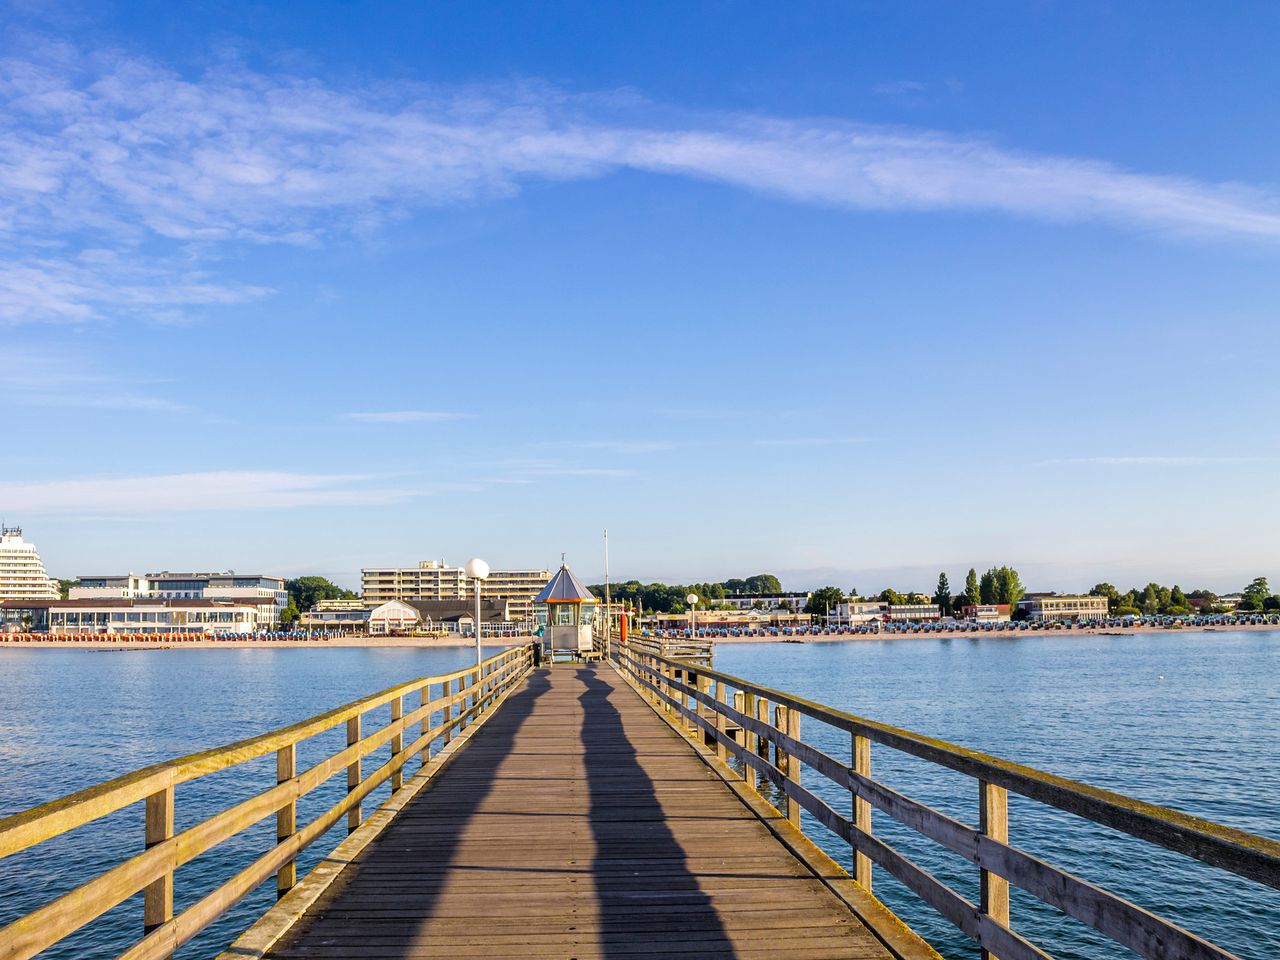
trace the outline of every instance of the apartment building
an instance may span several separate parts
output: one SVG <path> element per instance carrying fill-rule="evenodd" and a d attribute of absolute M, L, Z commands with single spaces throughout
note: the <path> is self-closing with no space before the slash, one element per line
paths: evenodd
<path fill-rule="evenodd" d="M 289 601 L 284 579 L 260 574 L 238 574 L 232 571 L 217 573 L 177 572 L 164 571 L 160 573 L 80 576 L 69 592 L 69 598 L 77 600 L 118 599 L 145 600 L 216 600 L 251 604 L 259 610 L 259 623 L 264 627 L 276 625 Z"/>
<path fill-rule="evenodd" d="M 1026 597 L 1018 603 L 1019 609 L 1025 611 L 1027 619 L 1058 620 L 1097 619 L 1107 618 L 1108 613 L 1108 599 L 1102 596 L 1058 595 L 1049 594 Z"/>
<path fill-rule="evenodd" d="M 782 593 L 732 594 L 714 602 L 722 603 L 739 610 L 761 609 L 766 610 L 789 610 L 796 613 L 803 612 L 809 601 L 812 593 L 804 592 L 786 592 Z"/>
<path fill-rule="evenodd" d="M 421 561 L 416 567 L 390 568 L 368 568 L 362 570 L 362 596 L 365 600 L 382 602 L 393 600 L 464 600 L 473 597 L 471 580 L 467 578 L 462 567 L 449 566 L 443 561 Z M 552 577 L 550 570 L 507 570 L 493 569 L 481 589 L 482 599 L 507 600 L 510 618 L 515 621 L 532 620 L 533 600 Z"/>
<path fill-rule="evenodd" d="M 48 576 L 35 545 L 23 539 L 21 527 L 0 527 L 0 601 L 19 600 L 56 600 L 61 596 L 58 582 Z"/>

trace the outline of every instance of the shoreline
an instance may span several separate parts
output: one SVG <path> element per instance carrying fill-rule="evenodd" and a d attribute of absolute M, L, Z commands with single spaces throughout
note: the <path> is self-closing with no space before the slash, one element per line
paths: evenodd
<path fill-rule="evenodd" d="M 892 633 L 789 637 L 736 637 L 716 640 L 716 645 L 739 644 L 751 644 L 767 642 L 810 644 L 902 640 L 975 639 L 1028 639 L 1058 637 L 1124 637 L 1144 635 L 1166 635 L 1171 636 L 1190 633 L 1227 633 L 1265 631 L 1280 632 L 1280 626 L 1273 624 L 1249 624 L 1247 625 L 1170 628 L 1158 627 L 1124 628 L 1066 628 L 1050 630 L 1008 631 L 976 631 Z"/>
<path fill-rule="evenodd" d="M 268 639 L 254 640 L 224 640 L 202 639 L 185 641 L 110 638 L 14 641 L 0 635 L 0 649 L 78 649 L 100 651 L 117 651 L 178 649 L 300 649 L 345 648 L 454 649 L 474 647 L 474 640 L 466 637 L 366 637 L 354 636 L 297 640 Z M 1041 631 L 977 631 L 859 634 L 794 637 L 757 636 L 715 639 L 716 645 L 737 645 L 769 643 L 824 644 L 904 640 L 935 640 L 1028 639 L 1054 637 L 1120 637 L 1144 635 L 1176 635 L 1184 633 L 1280 632 L 1280 627 L 1268 623 L 1225 627 L 1169 628 L 1069 628 Z M 493 651 L 533 641 L 531 635 L 516 635 L 495 643 L 487 640 L 483 646 Z"/>

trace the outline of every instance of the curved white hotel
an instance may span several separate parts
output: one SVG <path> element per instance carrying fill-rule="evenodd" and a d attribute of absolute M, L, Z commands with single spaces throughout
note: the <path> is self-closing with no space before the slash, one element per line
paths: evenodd
<path fill-rule="evenodd" d="M 0 527 L 0 600 L 57 600 L 60 596 L 59 584 L 48 576 L 34 544 L 25 541 L 19 527 Z"/>

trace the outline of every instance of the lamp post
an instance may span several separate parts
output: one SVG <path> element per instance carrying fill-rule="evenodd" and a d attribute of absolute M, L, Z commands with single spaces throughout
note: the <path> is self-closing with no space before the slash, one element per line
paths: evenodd
<path fill-rule="evenodd" d="M 696 594 L 691 593 L 687 595 L 686 599 L 690 609 L 690 629 L 691 639 L 696 638 L 696 606 L 699 598 Z"/>
<path fill-rule="evenodd" d="M 474 622 L 476 657 L 477 667 L 483 662 L 481 639 L 481 583 L 489 576 L 490 570 L 489 565 L 481 559 L 473 558 L 465 564 L 464 572 L 467 577 L 474 580 L 475 604 L 475 617 Z"/>

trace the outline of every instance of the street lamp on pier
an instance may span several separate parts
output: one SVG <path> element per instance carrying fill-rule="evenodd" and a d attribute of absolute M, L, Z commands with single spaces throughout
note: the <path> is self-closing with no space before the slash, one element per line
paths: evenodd
<path fill-rule="evenodd" d="M 476 657 L 477 667 L 483 662 L 481 639 L 481 583 L 489 576 L 490 570 L 489 565 L 481 559 L 473 558 L 466 563 L 464 570 L 465 575 L 474 581 L 475 605 L 475 618 L 474 622 Z"/>

